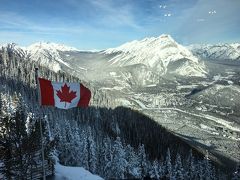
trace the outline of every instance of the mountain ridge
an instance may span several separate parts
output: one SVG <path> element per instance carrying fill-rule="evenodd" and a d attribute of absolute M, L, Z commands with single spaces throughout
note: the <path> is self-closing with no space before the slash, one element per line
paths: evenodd
<path fill-rule="evenodd" d="M 169 35 L 164 34 L 156 38 L 155 37 L 145 38 L 139 41 L 136 40 L 131 42 L 128 42 L 116 48 L 110 48 L 106 50 L 97 52 L 90 51 L 89 52 L 99 55 L 98 54 L 105 56 L 104 60 L 110 68 L 116 65 L 120 67 L 138 64 L 143 64 L 153 71 L 160 75 L 163 75 L 168 73 L 177 75 L 186 76 L 197 76 L 204 77 L 206 73 L 205 67 L 203 63 L 199 63 L 197 57 L 193 56 L 191 52 L 186 48 L 178 43 Z M 38 61 L 41 65 L 46 66 L 52 69 L 56 72 L 65 69 L 74 69 L 75 66 L 81 66 L 81 64 L 74 64 L 70 61 L 72 61 L 73 57 L 76 61 L 83 52 L 75 48 L 59 44 L 46 42 L 38 42 L 26 47 L 21 47 L 14 44 L 13 48 L 22 49 L 24 55 L 30 57 L 28 58 L 34 61 Z M 94 64 L 90 69 L 95 69 Z M 95 56 L 91 58 L 97 58 Z M 168 68 L 169 65 L 172 68 Z M 86 67 L 81 69 L 87 69 Z M 88 51 L 84 51 L 87 53 Z"/>
<path fill-rule="evenodd" d="M 82 54 L 90 53 L 88 57 L 91 60 L 98 61 L 98 56 L 101 56 L 108 68 L 116 67 L 120 67 L 132 65 L 143 64 L 150 70 L 161 76 L 167 74 L 171 74 L 179 76 L 190 76 L 205 77 L 208 72 L 202 60 L 208 58 L 212 59 L 215 58 L 236 60 L 240 60 L 240 44 L 236 43 L 228 44 L 224 43 L 215 45 L 205 44 L 206 45 L 197 44 L 185 47 L 176 42 L 170 35 L 163 34 L 157 37 L 148 37 L 141 40 L 136 40 L 125 43 L 115 48 L 110 48 L 100 51 L 83 51 L 76 48 L 60 44 L 48 42 L 38 42 L 26 47 L 22 47 L 14 43 L 2 45 L 2 47 L 11 49 L 22 56 L 25 56 L 34 61 L 38 61 L 41 65 L 46 66 L 57 72 L 61 70 L 64 71 L 67 69 L 71 72 L 76 66 L 80 67 L 79 71 L 85 71 L 88 69 L 95 69 L 100 67 L 94 67 L 94 63 L 91 64 L 91 67 L 81 66 L 82 65 L 80 61 L 78 61 L 79 57 L 85 59 L 86 58 Z M 92 53 L 95 55 L 91 57 Z"/>
<path fill-rule="evenodd" d="M 205 66 L 199 62 L 198 58 L 193 55 L 188 49 L 183 46 L 179 44 L 169 35 L 164 34 L 160 36 L 155 38 L 154 37 L 148 38 L 138 41 L 137 40 L 130 42 L 128 42 L 120 46 L 115 48 L 111 48 L 101 52 L 108 55 L 114 55 L 108 62 L 113 66 L 124 66 L 138 64 L 144 64 L 149 67 L 154 69 L 162 74 L 168 73 L 168 66 L 174 63 L 178 65 L 173 73 L 184 76 L 197 76 L 204 77 L 206 73 Z"/>
<path fill-rule="evenodd" d="M 218 60 L 216 61 L 222 60 L 226 60 L 239 61 L 240 59 L 240 43 L 220 43 L 216 44 L 195 44 L 188 46 L 188 49 L 195 55 L 200 58 L 210 60 Z"/>

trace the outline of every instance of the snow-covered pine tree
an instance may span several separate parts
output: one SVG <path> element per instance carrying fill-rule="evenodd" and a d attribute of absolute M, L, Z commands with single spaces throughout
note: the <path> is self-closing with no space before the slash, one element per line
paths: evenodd
<path fill-rule="evenodd" d="M 232 180 L 239 180 L 240 178 L 240 163 L 238 163 L 238 166 L 237 164 L 236 169 L 233 174 Z"/>
<path fill-rule="evenodd" d="M 78 160 L 77 164 L 79 165 L 77 166 L 85 167 L 87 164 L 87 159 L 86 156 L 88 155 L 84 153 L 88 152 L 86 150 L 86 131 L 82 129 L 80 132 L 78 128 L 76 128 L 76 134 L 75 132 L 76 138 L 77 139 L 79 135 L 79 138 L 77 142 L 77 148 L 76 146 L 77 152 L 76 151 L 77 156 L 76 159 Z"/>
<path fill-rule="evenodd" d="M 164 176 L 169 179 L 173 178 L 172 177 L 173 172 L 172 171 L 173 167 L 172 169 L 171 156 L 170 151 L 168 147 L 165 161 L 164 167 L 165 171 Z"/>
<path fill-rule="evenodd" d="M 138 154 L 140 165 L 140 173 L 142 178 L 146 177 L 147 175 L 148 177 L 148 167 L 147 158 L 145 150 L 144 144 L 140 144 L 142 145 L 139 145 L 138 150 Z"/>
<path fill-rule="evenodd" d="M 189 154 L 187 158 L 185 168 L 186 166 L 185 170 L 186 169 L 184 176 L 184 178 L 189 180 L 194 179 L 195 179 L 196 175 L 195 166 L 195 160 L 192 153 L 192 148 L 189 152 Z"/>
<path fill-rule="evenodd" d="M 150 178 L 155 179 L 159 179 L 160 177 L 160 166 L 157 159 L 156 158 L 153 162 L 152 167 L 149 173 L 150 177 Z"/>
<path fill-rule="evenodd" d="M 202 162 L 203 172 L 203 176 L 206 180 L 210 180 L 213 179 L 214 173 L 213 175 L 212 168 L 212 167 L 208 152 L 208 150 Z"/>
<path fill-rule="evenodd" d="M 174 168 L 173 175 L 175 178 L 175 179 L 180 180 L 184 180 L 184 176 L 182 175 L 184 175 L 184 171 L 183 169 L 180 155 L 177 153 L 175 164 Z"/>
<path fill-rule="evenodd" d="M 111 175 L 110 178 L 119 179 L 124 179 L 127 167 L 127 163 L 125 155 L 126 154 L 122 144 L 121 141 L 120 137 L 117 137 L 115 141 L 114 142 L 112 155 L 113 155 L 112 161 L 110 162 L 111 166 L 110 167 L 111 171 Z"/>
<path fill-rule="evenodd" d="M 29 119 L 30 122 L 35 122 L 31 128 L 31 129 L 27 131 L 26 126 L 26 121 L 27 117 L 24 113 L 23 108 L 19 105 L 15 113 L 6 115 L 5 117 L 1 117 L 0 126 L 0 145 L 1 159 L 3 162 L 3 166 L 0 173 L 4 175 L 8 179 L 24 179 L 27 177 L 31 177 L 32 171 L 41 161 L 41 157 L 35 155 L 40 151 L 41 147 L 40 144 L 41 140 L 40 135 L 39 121 L 34 121 L 33 119 Z M 45 159 L 49 159 L 49 151 L 50 147 L 48 142 L 45 142 Z"/>
<path fill-rule="evenodd" d="M 65 122 L 65 127 L 63 132 L 66 134 L 63 134 L 62 138 L 60 154 L 60 163 L 64 164 L 65 165 L 74 165 L 74 161 L 73 163 L 74 158 L 71 154 L 71 149 L 74 145 L 73 144 L 73 136 L 71 128 L 69 123 L 66 119 Z"/>
<path fill-rule="evenodd" d="M 87 132 L 84 130 L 83 130 L 81 135 L 82 141 L 82 147 L 83 149 L 81 150 L 82 154 L 81 154 L 83 158 L 82 160 L 82 164 L 85 169 L 89 170 L 89 151 L 87 137 Z"/>
<path fill-rule="evenodd" d="M 159 174 L 160 178 L 163 178 L 164 176 L 164 162 L 160 161 L 158 161 L 159 163 Z"/>
<path fill-rule="evenodd" d="M 2 93 L 0 93 L 0 116 L 1 118 L 2 110 L 2 103 L 3 105 L 2 98 Z"/>
<path fill-rule="evenodd" d="M 105 152 L 104 143 L 104 139 L 105 139 L 104 137 L 103 142 L 99 142 L 102 144 L 99 144 L 98 151 L 99 155 L 98 158 L 99 156 L 98 161 L 97 174 L 101 176 L 102 177 L 104 177 L 104 168 L 106 164 L 104 156 Z"/>
<path fill-rule="evenodd" d="M 56 148 L 59 149 L 60 149 L 61 146 L 60 145 L 62 141 L 63 137 L 62 136 L 62 131 L 60 127 L 59 122 L 56 122 L 55 126 L 52 127 L 52 133 L 54 134 L 54 138 L 56 142 Z"/>
<path fill-rule="evenodd" d="M 126 147 L 126 159 L 128 163 L 127 168 L 127 177 L 130 178 L 141 178 L 140 165 L 139 159 L 135 152 L 133 147 L 130 147 L 132 146 L 128 144 Z"/>
<path fill-rule="evenodd" d="M 89 153 L 89 169 L 92 173 L 96 173 L 97 156 L 96 151 L 96 144 L 93 138 L 92 131 L 91 127 L 89 125 L 88 128 L 88 137 L 87 135 L 88 142 L 87 140 L 89 149 L 88 151 Z"/>
<path fill-rule="evenodd" d="M 113 159 L 112 150 L 112 146 L 111 139 L 109 137 L 105 137 L 103 141 L 103 151 L 102 155 L 104 155 L 99 157 L 102 157 L 100 163 L 101 161 L 101 164 L 103 171 L 102 170 L 103 177 L 110 177 L 111 175 L 111 163 Z"/>
<path fill-rule="evenodd" d="M 0 156 L 2 165 L 0 169 L 0 174 L 4 175 L 7 179 L 11 179 L 15 176 L 14 175 L 12 172 L 16 169 L 15 168 L 13 160 L 13 149 L 14 145 L 12 141 L 13 137 L 12 137 L 13 135 L 9 133 L 12 128 L 13 130 L 14 125 L 10 117 L 8 116 L 3 116 L 5 117 L 0 117 L 0 139 Z"/>
<path fill-rule="evenodd" d="M 197 173 L 196 179 L 202 180 L 206 179 L 204 177 L 204 167 L 202 161 L 198 161 L 196 165 L 196 175 Z"/>
<path fill-rule="evenodd" d="M 80 153 L 82 153 L 80 149 L 81 149 L 82 143 L 82 139 L 80 138 L 79 129 L 79 128 L 75 126 L 72 131 L 73 132 L 73 136 L 74 140 L 73 138 L 74 145 L 71 150 L 72 153 L 71 153 L 74 158 L 74 164 L 77 166 L 81 166 L 81 163 L 83 154 Z"/>

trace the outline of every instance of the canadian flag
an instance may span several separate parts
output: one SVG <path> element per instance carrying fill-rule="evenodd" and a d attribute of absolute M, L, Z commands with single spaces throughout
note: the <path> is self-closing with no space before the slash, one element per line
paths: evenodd
<path fill-rule="evenodd" d="M 57 107 L 63 109 L 67 109 L 75 107 L 88 107 L 91 96 L 91 91 L 80 83 L 76 83 L 58 82 L 53 82 L 42 78 L 38 78 L 40 90 L 40 101 L 41 105 L 48 105 Z"/>

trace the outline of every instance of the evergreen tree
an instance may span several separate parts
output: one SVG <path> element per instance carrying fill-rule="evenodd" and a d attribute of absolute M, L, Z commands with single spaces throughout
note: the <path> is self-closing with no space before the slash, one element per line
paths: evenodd
<path fill-rule="evenodd" d="M 214 174 L 213 174 L 212 170 L 212 166 L 208 155 L 208 150 L 202 162 L 203 172 L 203 176 L 206 180 L 210 180 L 213 179 Z"/>
<path fill-rule="evenodd" d="M 74 165 L 74 160 L 75 156 L 74 158 L 72 154 L 71 155 L 71 150 L 74 146 L 73 137 L 72 131 L 69 123 L 66 119 L 65 122 L 65 127 L 63 131 L 64 135 L 63 134 L 62 139 L 60 151 L 60 163 L 62 163 L 64 165 Z"/>
<path fill-rule="evenodd" d="M 188 156 L 186 163 L 186 168 L 185 179 L 192 180 L 190 179 L 195 179 L 196 175 L 195 166 L 195 161 L 192 153 L 192 149 L 191 149 Z"/>
<path fill-rule="evenodd" d="M 145 149 L 144 144 L 140 145 L 139 144 L 138 150 L 138 154 L 140 165 L 140 169 L 141 177 L 143 178 L 147 176 L 148 176 L 148 172 L 147 159 Z"/>
<path fill-rule="evenodd" d="M 171 179 L 172 177 L 172 169 L 171 156 L 169 148 L 168 147 L 165 161 L 164 169 L 165 167 L 165 173 L 164 173 L 166 178 Z"/>
<path fill-rule="evenodd" d="M 105 148 L 104 143 L 106 142 L 104 142 L 106 138 L 105 137 L 101 143 L 103 144 L 98 145 L 102 148 L 99 148 L 99 154 L 98 163 L 97 174 L 98 174 L 102 177 L 106 177 L 104 171 L 105 165 L 106 167 L 107 162 L 105 162 L 105 156 L 104 158 L 105 154 Z"/>
<path fill-rule="evenodd" d="M 197 174 L 197 178 L 196 179 L 202 180 L 206 179 L 204 177 L 204 167 L 202 161 L 198 161 L 197 166 L 196 164 L 197 169 L 196 167 Z"/>
<path fill-rule="evenodd" d="M 112 151 L 111 140 L 108 136 L 107 138 L 104 138 L 103 145 L 103 158 L 101 160 L 101 165 L 103 168 L 103 177 L 110 177 L 111 175 L 111 163 L 113 159 Z"/>
<path fill-rule="evenodd" d="M 30 176 L 32 167 L 41 162 L 41 158 L 35 158 L 35 154 L 41 150 L 40 143 L 41 141 L 40 136 L 39 121 L 36 121 L 34 125 L 28 133 L 26 127 L 26 117 L 23 111 L 18 107 L 17 111 L 12 115 L 1 118 L 0 125 L 1 129 L 0 136 L 0 146 L 1 158 L 3 161 L 3 166 L 1 169 L 1 173 L 8 179 L 25 179 L 28 174 Z M 48 148 L 47 146 L 45 150 L 46 159 L 50 158 L 49 157 Z"/>
<path fill-rule="evenodd" d="M 150 174 L 150 178 L 157 179 L 161 178 L 160 177 L 160 167 L 158 162 L 157 159 L 155 159 L 152 165 L 152 168 L 149 173 Z"/>
<path fill-rule="evenodd" d="M 3 103 L 2 100 L 2 94 L 0 92 L 0 116 L 1 118 L 2 110 Z"/>
<path fill-rule="evenodd" d="M 97 160 L 96 149 L 96 145 L 92 135 L 92 131 L 89 125 L 88 130 L 88 141 L 89 151 L 88 149 L 89 155 L 89 169 L 92 173 L 96 173 L 96 166 Z"/>
<path fill-rule="evenodd" d="M 240 163 L 239 163 L 236 168 L 236 169 L 233 174 L 232 180 L 239 180 L 240 178 Z"/>
<path fill-rule="evenodd" d="M 160 160 L 159 165 L 159 174 L 160 178 L 163 178 L 164 176 L 164 162 L 161 162 Z"/>
<path fill-rule="evenodd" d="M 71 155 L 75 158 L 73 159 L 74 161 L 74 165 L 79 166 L 81 166 L 82 158 L 83 155 L 81 151 L 82 143 L 82 139 L 80 137 L 79 130 L 76 126 L 72 132 L 73 132 L 73 146 L 71 150 Z"/>
<path fill-rule="evenodd" d="M 128 163 L 127 168 L 127 173 L 129 178 L 141 178 L 140 165 L 139 159 L 134 151 L 134 148 L 130 146 L 132 145 L 127 145 L 126 150 L 126 159 Z"/>
<path fill-rule="evenodd" d="M 82 164 L 84 168 L 88 170 L 90 169 L 89 166 L 89 150 L 88 146 L 87 135 L 85 131 L 84 130 L 81 136 L 83 141 L 82 142 L 83 149 L 82 150 L 82 158 L 83 156 Z"/>
<path fill-rule="evenodd" d="M 127 162 L 125 158 L 125 151 L 121 142 L 120 136 L 119 138 L 118 136 L 114 142 L 113 149 L 113 157 L 111 162 L 108 162 L 112 165 L 110 167 L 111 171 L 111 175 L 110 178 L 123 179 L 124 179 L 126 171 L 127 166 Z"/>
<path fill-rule="evenodd" d="M 184 180 L 184 176 L 183 175 L 184 173 L 182 165 L 181 158 L 179 154 L 177 154 L 176 159 L 174 170 L 173 177 L 174 175 L 175 179 L 182 180 Z"/>

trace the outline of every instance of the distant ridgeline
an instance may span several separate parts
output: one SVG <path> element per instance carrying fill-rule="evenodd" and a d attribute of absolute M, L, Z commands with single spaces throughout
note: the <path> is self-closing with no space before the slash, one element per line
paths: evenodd
<path fill-rule="evenodd" d="M 56 81 L 81 82 L 78 78 L 74 77 L 69 74 L 61 72 L 56 73 L 46 68 L 40 66 L 35 62 L 30 61 L 24 54 L 17 51 L 10 47 L 0 48 L 0 98 L 1 116 L 13 113 L 17 111 L 17 105 L 23 107 L 25 114 L 25 122 L 27 123 L 30 116 L 34 119 L 37 117 L 43 119 L 46 125 L 45 139 L 51 139 L 54 145 L 51 149 L 56 149 L 55 153 L 59 158 L 61 165 L 81 166 L 93 173 L 101 176 L 105 178 L 138 178 L 149 177 L 153 178 L 198 179 L 202 177 L 208 177 L 211 179 L 225 179 L 230 178 L 230 172 L 225 173 L 219 170 L 219 166 L 215 163 L 211 162 L 208 158 L 190 147 L 189 145 L 145 115 L 131 109 L 122 107 L 112 108 L 111 99 L 115 98 L 99 91 L 91 82 L 82 82 L 90 88 L 93 96 L 91 102 L 93 106 L 85 109 L 77 108 L 66 110 L 61 110 L 51 107 L 40 107 L 38 103 L 34 71 L 35 67 L 39 67 L 40 76 Z M 4 141 L 4 136 L 1 135 L 0 144 Z M 2 155 L 0 161 L 5 166 Z"/>

